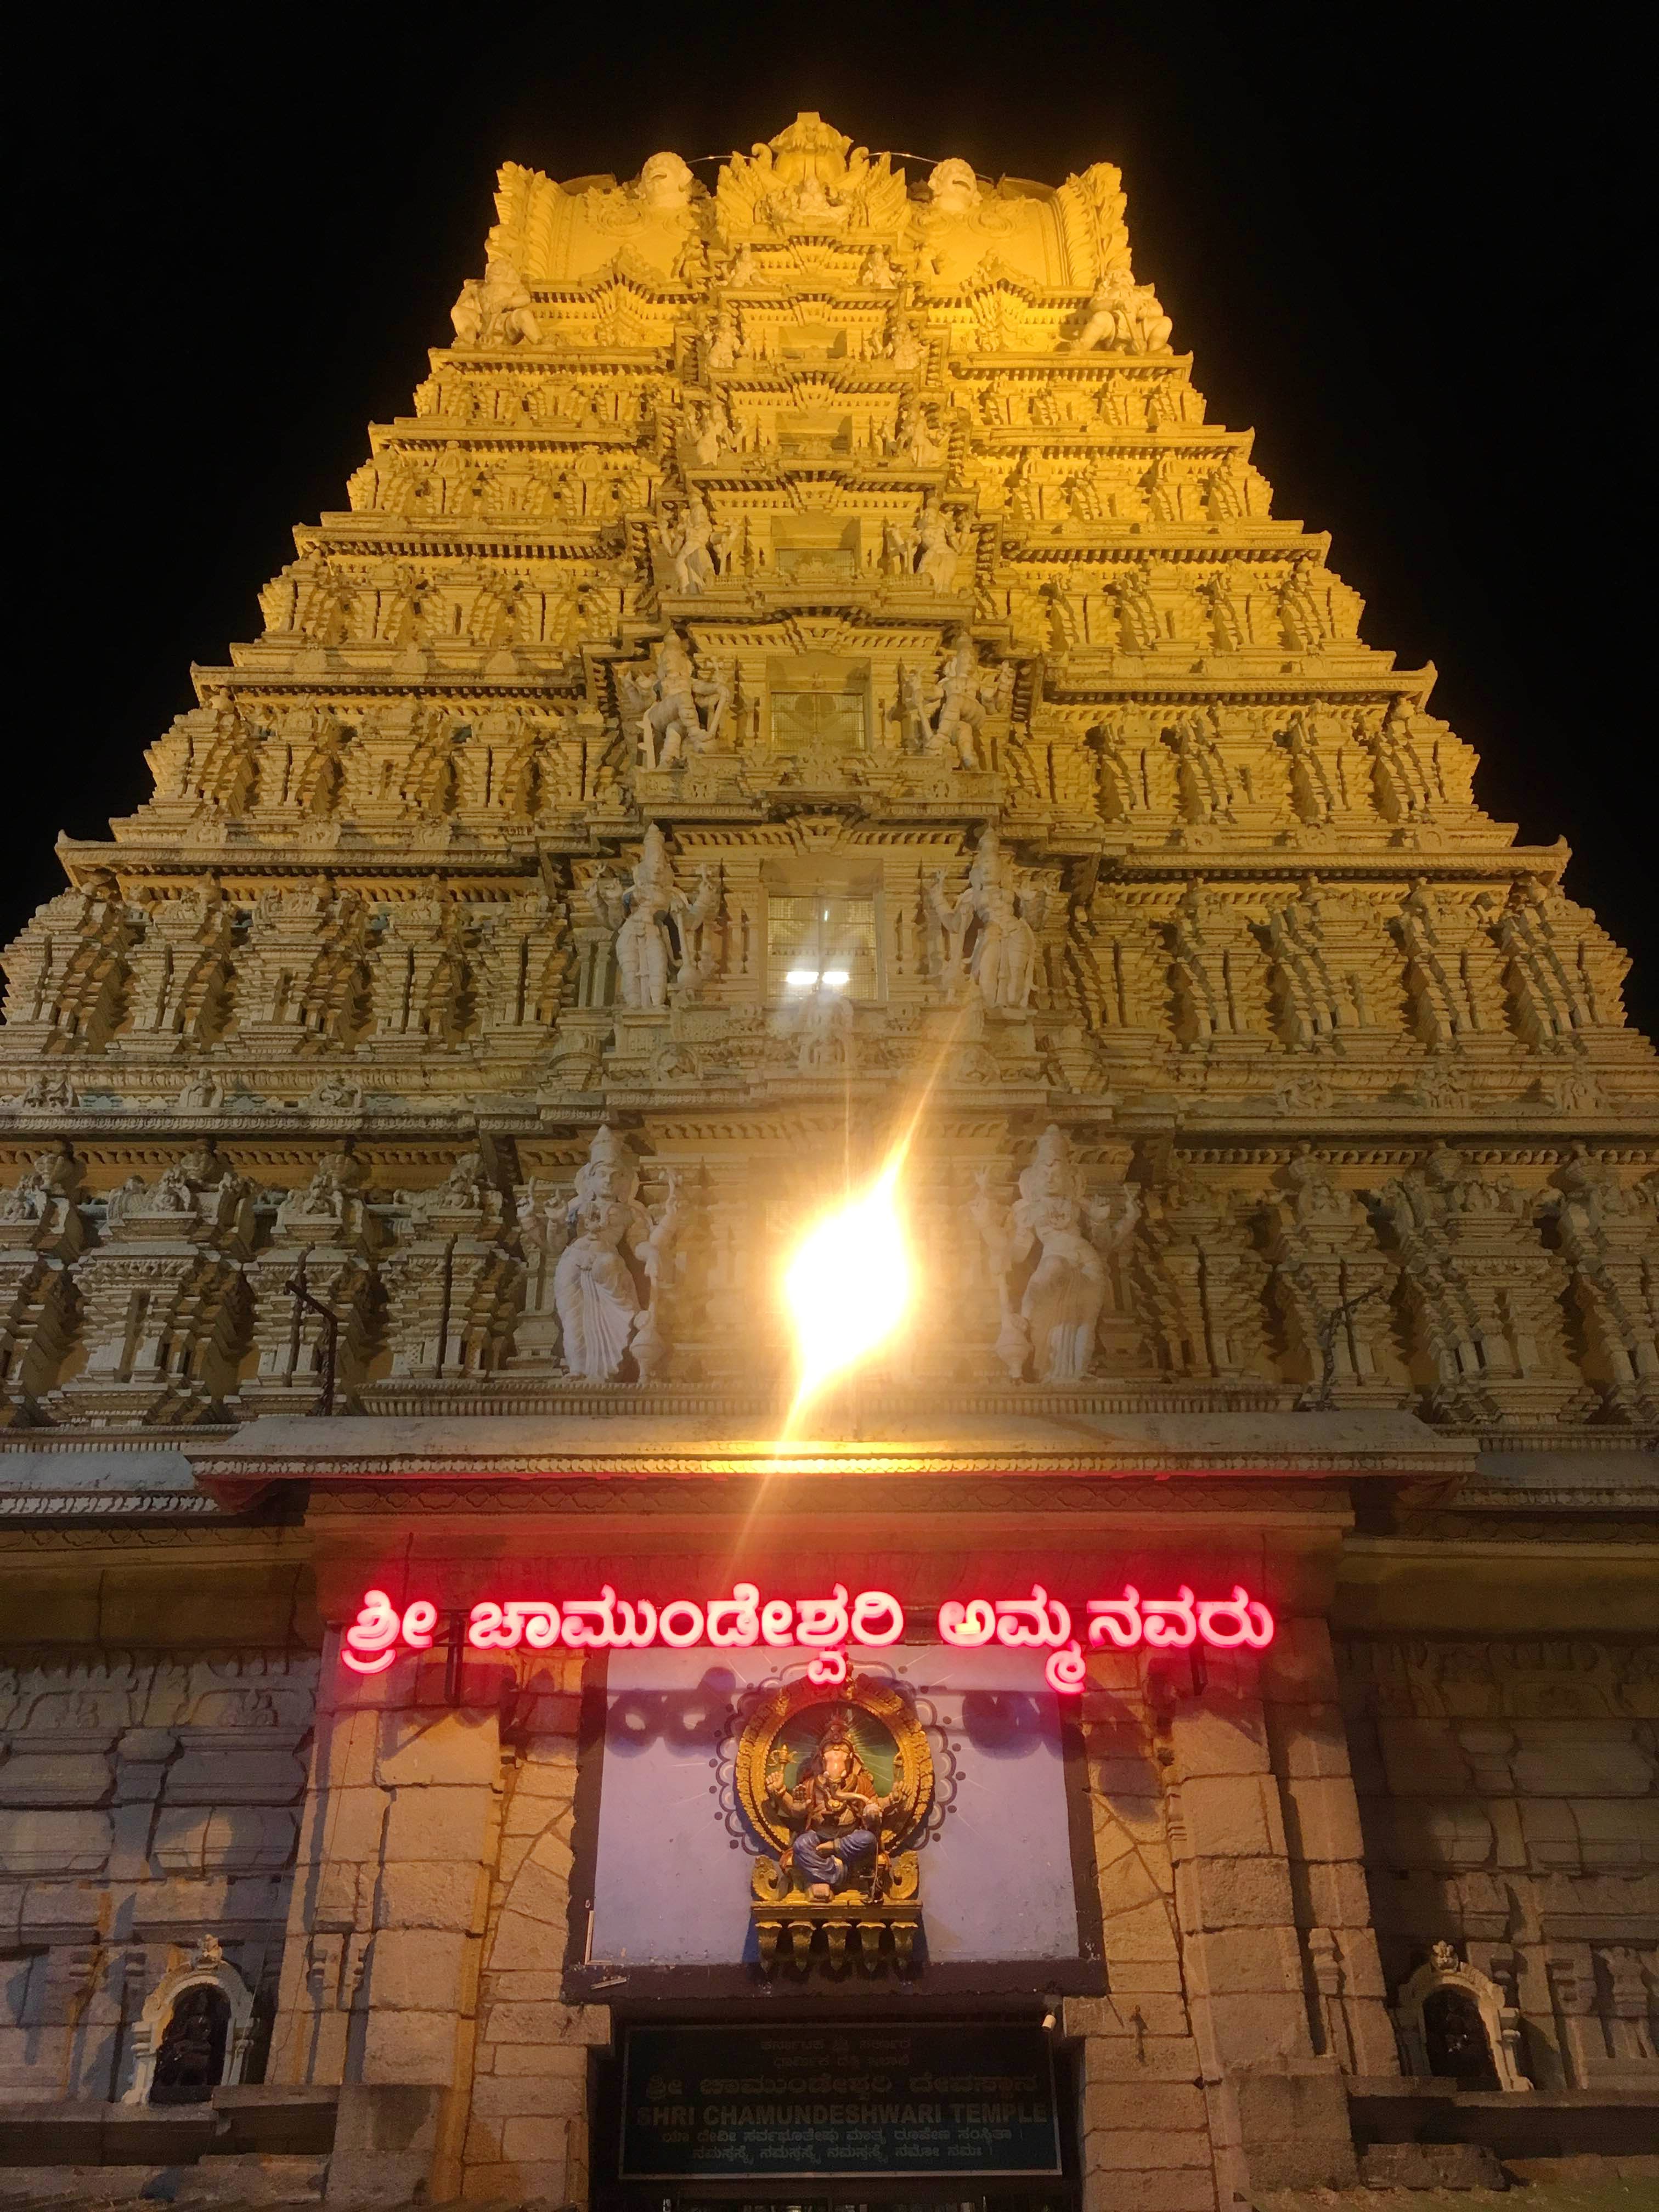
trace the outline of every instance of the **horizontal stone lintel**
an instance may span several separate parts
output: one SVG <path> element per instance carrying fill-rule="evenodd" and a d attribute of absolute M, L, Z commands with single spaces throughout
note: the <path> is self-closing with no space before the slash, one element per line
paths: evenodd
<path fill-rule="evenodd" d="M 268 1416 L 189 1453 L 199 1484 L 227 1502 L 252 1486 L 295 1479 L 327 1485 L 513 1475 L 821 1477 L 829 1474 L 1017 1476 L 1058 1473 L 1331 1479 L 1359 1474 L 1454 1478 L 1474 1471 L 1479 1453 L 1469 1439 L 1443 1437 L 1410 1413 L 1393 1412 L 1044 1414 L 960 1415 L 949 1421 L 872 1414 L 861 1436 L 814 1437 L 790 1443 L 727 1432 L 714 1420 L 642 1413 L 558 1417 Z"/>

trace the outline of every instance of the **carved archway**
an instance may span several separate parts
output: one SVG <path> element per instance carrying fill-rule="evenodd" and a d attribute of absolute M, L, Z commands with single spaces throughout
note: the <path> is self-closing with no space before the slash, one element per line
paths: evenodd
<path fill-rule="evenodd" d="M 1520 2068 L 1520 2015 L 1500 1984 L 1461 1959 L 1451 1944 L 1437 1942 L 1428 1960 L 1401 1987 L 1395 2016 L 1410 2071 L 1418 2078 L 1452 2078 L 1462 2087 L 1514 2093 L 1532 2091 L 1533 2085 Z"/>
<path fill-rule="evenodd" d="M 242 2081 L 253 2033 L 254 1997 L 240 1974 L 225 1960 L 216 1938 L 204 1936 L 190 1960 L 165 1973 L 148 1997 L 132 2032 L 133 2079 L 121 2100 L 125 2104 L 205 2102 L 216 2087 Z"/>

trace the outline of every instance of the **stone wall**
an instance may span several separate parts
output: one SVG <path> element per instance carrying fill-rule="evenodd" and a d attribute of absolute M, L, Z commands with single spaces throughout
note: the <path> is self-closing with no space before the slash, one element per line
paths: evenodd
<path fill-rule="evenodd" d="M 181 1952 L 211 1933 L 252 1990 L 268 2027 L 292 1884 L 317 1681 L 316 1656 L 289 1650 L 174 1653 L 109 1649 L 17 1656 L 0 1670 L 0 1942 L 6 1996 L 0 2015 L 0 2094 L 15 2100 L 119 2097 L 129 2082 L 131 2032 L 148 1993 Z M 256 2032 L 252 2069 L 263 2063 L 263 2033 Z"/>
<path fill-rule="evenodd" d="M 1391 1996 L 1438 1942 L 1449 1943 L 1496 1984 L 1521 2017 L 1520 2065 L 1538 2090 L 1659 2087 L 1653 2033 L 1659 1983 L 1659 1647 L 1635 1641 L 1560 1637 L 1532 1639 L 1346 1638 L 1341 1641 L 1342 1697 L 1358 1777 L 1371 1907 Z"/>
<path fill-rule="evenodd" d="M 568 1934 L 580 1659 L 544 1662 L 529 1688 L 516 1689 L 510 1671 L 469 1656 L 466 1709 L 445 1704 L 441 1655 L 387 1680 L 342 1680 L 331 1644 L 296 1881 L 270 2074 L 276 2081 L 423 2085 L 440 2093 L 434 2193 L 511 2194 L 581 2201 L 587 2176 L 587 2046 L 610 2041 L 609 2014 L 562 2002 L 562 1970 Z M 502 1689 L 502 1706 L 478 1702 L 478 1676 Z"/>

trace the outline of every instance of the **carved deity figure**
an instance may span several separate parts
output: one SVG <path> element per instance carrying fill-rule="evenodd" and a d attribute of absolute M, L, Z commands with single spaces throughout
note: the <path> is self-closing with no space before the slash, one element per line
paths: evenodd
<path fill-rule="evenodd" d="M 514 265 L 503 256 L 489 255 L 483 280 L 467 279 L 451 313 L 458 343 L 465 346 L 539 342 L 540 333 L 532 295 Z"/>
<path fill-rule="evenodd" d="M 960 766 L 969 770 L 981 766 L 976 741 L 988 714 L 987 690 L 994 704 L 1001 702 L 997 676 L 981 672 L 971 638 L 964 631 L 947 655 L 937 683 L 924 690 L 920 678 L 900 668 L 901 714 L 928 754 L 947 757 L 954 754 Z"/>
<path fill-rule="evenodd" d="M 726 302 L 721 301 L 704 325 L 702 335 L 704 368 L 715 370 L 729 369 L 735 364 L 739 348 L 739 328 L 735 310 Z"/>
<path fill-rule="evenodd" d="M 916 570 L 929 589 L 940 595 L 953 590 L 959 556 L 967 540 L 965 526 L 954 530 L 944 513 L 930 500 L 923 506 L 916 523 Z"/>
<path fill-rule="evenodd" d="M 1072 343 L 1074 350 L 1084 351 L 1101 349 L 1139 354 L 1168 353 L 1173 323 L 1161 309 L 1152 287 L 1135 284 L 1127 269 L 1120 267 L 1109 270 L 1096 286 L 1086 307 L 1085 323 Z"/>
<path fill-rule="evenodd" d="M 721 403 L 711 398 L 703 404 L 690 438 L 690 457 L 700 466 L 714 466 L 735 444 L 729 419 Z"/>
<path fill-rule="evenodd" d="M 1127 1190 L 1117 1204 L 1090 1203 L 1064 1132 L 1052 1124 L 1039 1139 L 1032 1161 L 1018 1177 L 1018 1197 L 1011 1208 L 1001 1208 L 988 1189 L 989 1170 L 978 1171 L 978 1190 L 968 1210 L 986 1245 L 1003 1317 L 996 1352 L 1015 1381 L 1022 1378 L 1029 1361 L 1039 1382 L 1076 1382 L 1088 1373 L 1093 1359 L 1096 1332 L 1107 1294 L 1106 1265 L 1095 1238 L 1103 1235 L 1115 1249 L 1132 1234 L 1139 1217 L 1138 1199 Z M 1038 1255 L 1014 1309 L 1012 1280 L 1035 1252 Z"/>
<path fill-rule="evenodd" d="M 823 1902 L 857 1881 L 869 1894 L 877 1882 L 883 1821 L 899 1804 L 904 1794 L 901 1785 L 882 1796 L 859 1754 L 844 1715 L 833 1716 L 817 1747 L 801 1765 L 793 1788 L 785 1783 L 785 1748 L 776 1746 L 764 1778 L 768 1803 L 796 1833 L 787 1856 L 811 1897 Z"/>
<path fill-rule="evenodd" d="M 889 457 L 905 459 L 920 469 L 932 469 L 942 465 L 946 449 L 935 433 L 925 413 L 907 396 L 901 398 L 897 410 L 894 434 L 888 445 Z"/>
<path fill-rule="evenodd" d="M 665 1008 L 671 988 L 692 988 L 704 973 L 703 933 L 719 905 L 719 885 L 709 868 L 700 869 L 696 889 L 690 897 L 679 889 L 660 830 L 653 823 L 646 832 L 640 859 L 626 887 L 603 868 L 590 886 L 592 907 L 600 921 L 615 933 L 618 983 L 624 1006 L 636 1009 Z"/>
<path fill-rule="evenodd" d="M 716 571 L 710 544 L 715 532 L 708 508 L 700 495 L 694 494 L 678 514 L 672 507 L 664 510 L 656 529 L 657 542 L 672 569 L 673 591 L 684 596 L 699 596 L 714 580 Z"/>
<path fill-rule="evenodd" d="M 915 325 L 895 308 L 885 350 L 886 356 L 895 368 L 905 373 L 914 372 L 922 367 L 926 357 L 926 346 Z"/>
<path fill-rule="evenodd" d="M 567 1240 L 554 1274 L 554 1298 L 562 1333 L 565 1361 L 571 1373 L 594 1382 L 614 1380 L 631 1350 L 641 1382 L 649 1382 L 667 1354 L 659 1315 L 662 1271 L 680 1220 L 673 1174 L 668 1176 L 665 1199 L 654 1222 L 638 1198 L 638 1165 L 622 1136 L 606 1126 L 593 1136 L 587 1162 L 579 1170 L 566 1218 Z"/>
<path fill-rule="evenodd" d="M 876 244 L 868 251 L 860 267 L 859 283 L 863 288 L 883 290 L 893 290 L 902 283 L 902 273 L 884 246 Z"/>
<path fill-rule="evenodd" d="M 820 987 L 806 994 L 802 1005 L 798 1026 L 797 1068 L 800 1073 L 841 1073 L 852 1065 L 854 1043 L 854 1010 L 842 992 Z"/>
<path fill-rule="evenodd" d="M 645 691 L 632 687 L 624 693 L 624 711 L 639 718 L 642 765 L 649 769 L 670 768 L 687 750 L 697 754 L 713 750 L 718 742 L 722 720 L 731 699 L 731 685 L 719 678 L 698 676 L 688 648 L 677 632 L 671 630 L 658 651 L 653 682 Z"/>
<path fill-rule="evenodd" d="M 927 892 L 929 911 L 943 941 L 942 978 L 947 997 L 957 996 L 964 980 L 975 986 L 987 1007 L 1018 1012 L 1028 1006 L 1034 985 L 1037 945 L 1036 926 L 1041 923 L 1047 902 L 1047 887 L 1026 878 L 1004 859 L 995 831 L 988 828 L 982 833 L 966 887 L 953 902 L 945 898 L 942 873 L 935 872 Z"/>

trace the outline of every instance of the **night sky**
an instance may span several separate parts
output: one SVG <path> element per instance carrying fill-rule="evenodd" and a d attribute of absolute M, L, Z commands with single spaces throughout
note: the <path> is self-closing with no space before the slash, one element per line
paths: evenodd
<path fill-rule="evenodd" d="M 1522 14 L 1489 7 L 1412 8 L 725 8 L 353 9 L 334 9 L 59 15 L 14 116 L 23 265 L 12 280 L 16 561 L 10 834 L 0 922 L 8 937 L 62 881 L 51 848 L 59 829 L 92 837 L 149 794 L 142 750 L 192 698 L 187 669 L 258 631 L 257 586 L 291 555 L 291 524 L 340 507 L 369 421 L 404 412 L 464 276 L 479 270 L 497 162 L 628 178 L 659 147 L 696 156 L 748 146 L 812 106 L 860 143 L 1052 183 L 1102 157 L 1122 166 L 1137 275 L 1155 283 L 1215 422 L 1254 428 L 1278 513 L 1334 532 L 1333 564 L 1369 601 L 1362 635 L 1441 674 L 1431 703 L 1483 756 L 1476 797 L 1528 842 L 1570 842 L 1568 886 L 1636 957 L 1627 1003 L 1650 1033 L 1659 1022 L 1659 933 L 1652 900 L 1650 716 L 1637 655 L 1650 650 L 1652 583 L 1623 548 L 1651 404 L 1631 217 L 1647 200 L 1652 132 L 1640 70 L 1619 61 L 1623 11 L 1584 6 L 1546 44 Z"/>

